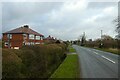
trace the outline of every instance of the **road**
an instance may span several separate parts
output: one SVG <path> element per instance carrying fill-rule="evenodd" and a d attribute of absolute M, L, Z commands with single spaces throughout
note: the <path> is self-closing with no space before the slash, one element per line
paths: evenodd
<path fill-rule="evenodd" d="M 111 53 L 98 50 L 89 48 L 81 47 L 82 46 L 73 45 L 73 46 L 76 50 L 78 54 L 79 58 L 80 65 L 81 75 L 82 78 L 118 78 L 118 55 L 113 54 Z"/>

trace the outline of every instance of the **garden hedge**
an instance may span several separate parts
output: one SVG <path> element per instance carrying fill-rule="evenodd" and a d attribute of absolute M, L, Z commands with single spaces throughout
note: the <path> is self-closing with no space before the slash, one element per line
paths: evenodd
<path fill-rule="evenodd" d="M 65 53 L 67 48 L 65 44 L 50 44 L 48 45 L 38 45 L 24 46 L 20 49 L 19 50 L 9 49 L 2 49 L 2 67 L 3 65 L 2 72 L 2 77 L 5 78 L 49 78 L 50 76 L 54 71 L 60 64 L 64 59 L 66 57 Z"/>

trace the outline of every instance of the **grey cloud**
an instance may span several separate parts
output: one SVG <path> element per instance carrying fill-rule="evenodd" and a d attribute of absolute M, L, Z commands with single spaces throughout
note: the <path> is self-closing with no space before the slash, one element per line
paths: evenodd
<path fill-rule="evenodd" d="M 91 2 L 87 5 L 86 3 L 82 3 L 84 4 L 83 6 L 79 5 L 75 6 L 75 3 L 71 8 L 70 4 L 65 4 L 64 2 L 60 3 L 54 2 L 49 2 L 31 3 L 28 2 L 24 3 L 4 3 L 3 6 L 3 19 L 2 17 L 3 25 L 3 32 L 20 26 L 24 24 L 29 24 L 31 28 L 32 28 L 37 31 L 44 34 L 46 36 L 51 35 L 58 38 L 65 40 L 71 40 L 76 39 L 84 32 L 86 32 L 87 38 L 94 38 L 92 39 L 99 38 L 100 36 L 100 30 L 102 29 L 104 32 L 104 34 L 108 34 L 109 35 L 114 36 L 114 28 L 112 23 L 112 19 L 117 16 L 116 13 L 118 12 L 116 12 L 109 14 L 103 12 L 103 11 L 105 8 L 114 7 L 116 6 L 116 3 L 93 3 Z M 103 15 L 101 16 L 96 16 L 98 15 Z M 93 18 L 96 17 L 95 19 Z M 71 3 L 72 5 L 72 2 Z"/>
<path fill-rule="evenodd" d="M 0 2 L 0 7 L 1 5 L 0 10 L 0 39 L 2 35 L 2 4 Z"/>
<path fill-rule="evenodd" d="M 27 23 L 34 23 L 32 22 L 37 23 L 41 23 L 42 25 L 43 21 L 47 20 L 46 19 L 45 15 L 44 17 L 45 14 L 50 12 L 50 11 L 54 9 L 58 9 L 61 5 L 63 3 L 58 2 L 60 3 L 52 2 L 42 2 L 44 3 L 40 2 L 5 2 L 7 3 L 3 3 L 3 9 L 2 7 L 3 12 L 2 10 L 3 16 L 2 14 L 3 18 L 2 18 L 4 29 L 3 27 L 3 32 L 8 28 L 16 26 L 17 27 L 19 25 L 21 25 Z M 16 25 L 17 23 L 18 25 Z"/>
<path fill-rule="evenodd" d="M 102 9 L 108 7 L 115 6 L 119 3 L 115 2 L 89 2 L 88 7 L 90 9 Z"/>

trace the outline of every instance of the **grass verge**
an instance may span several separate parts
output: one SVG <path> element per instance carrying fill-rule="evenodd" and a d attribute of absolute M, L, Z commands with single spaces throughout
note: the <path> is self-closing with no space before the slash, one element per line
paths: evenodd
<path fill-rule="evenodd" d="M 114 48 L 116 49 L 112 48 L 104 48 L 92 47 L 84 46 L 88 48 L 93 48 L 99 50 L 112 53 L 115 54 L 120 55 L 120 49 Z"/>
<path fill-rule="evenodd" d="M 96 49 L 104 51 L 113 53 L 114 54 L 120 55 L 119 50 L 117 49 L 107 48 L 109 49 L 103 48 L 94 48 Z"/>
<path fill-rule="evenodd" d="M 76 54 L 68 54 L 66 58 L 63 62 L 58 68 L 52 75 L 50 78 L 79 78 L 80 72 L 79 74 L 80 70 L 79 72 L 79 67 L 78 63 L 79 65 L 78 60 L 78 55 Z"/>
<path fill-rule="evenodd" d="M 77 51 L 71 46 L 69 46 L 69 51 L 70 53 L 75 52 Z"/>

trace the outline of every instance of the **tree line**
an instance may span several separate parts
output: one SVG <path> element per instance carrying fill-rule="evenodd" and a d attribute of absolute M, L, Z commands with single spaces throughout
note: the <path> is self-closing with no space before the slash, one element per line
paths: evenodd
<path fill-rule="evenodd" d="M 117 33 L 118 34 L 114 37 L 116 38 L 114 38 L 109 35 L 101 35 L 101 38 L 99 38 L 93 41 L 92 39 L 86 40 L 85 31 L 84 34 L 80 36 L 78 40 L 72 41 L 71 42 L 71 43 L 76 44 L 83 46 L 91 47 L 104 48 L 119 48 L 120 50 L 120 17 L 118 16 L 119 17 L 112 21 L 115 23 L 115 30 Z"/>

